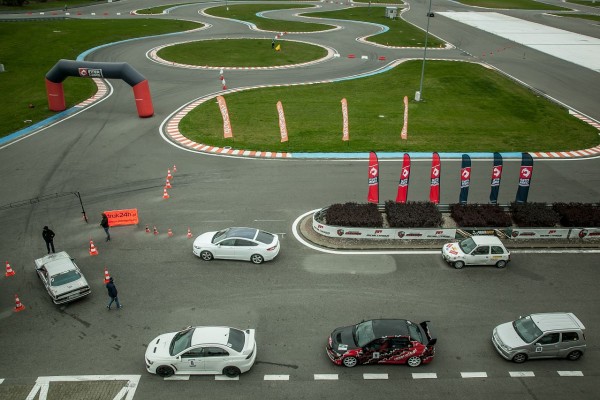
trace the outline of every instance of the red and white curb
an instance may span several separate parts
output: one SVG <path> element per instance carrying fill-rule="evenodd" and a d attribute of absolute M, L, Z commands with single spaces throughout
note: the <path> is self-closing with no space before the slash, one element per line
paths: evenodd
<path fill-rule="evenodd" d="M 97 92 L 91 97 L 83 101 L 74 107 L 82 108 L 88 106 L 105 97 L 108 93 L 108 87 L 102 79 L 98 78 L 92 78 L 97 87 Z"/>

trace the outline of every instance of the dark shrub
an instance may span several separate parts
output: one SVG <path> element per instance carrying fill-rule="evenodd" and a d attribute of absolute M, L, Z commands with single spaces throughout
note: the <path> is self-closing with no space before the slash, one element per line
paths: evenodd
<path fill-rule="evenodd" d="M 453 204 L 450 208 L 451 216 L 459 227 L 507 227 L 512 225 L 511 217 L 509 213 L 503 211 L 503 209 L 497 205 L 485 204 Z"/>
<path fill-rule="evenodd" d="M 429 202 L 418 202 L 396 203 L 388 200 L 385 204 L 385 210 L 390 227 L 394 228 L 398 227 L 407 228 L 422 228 L 441 227 L 443 223 L 443 219 L 441 213 L 433 203 Z"/>
<path fill-rule="evenodd" d="M 349 202 L 344 204 L 333 204 L 327 209 L 326 218 L 326 223 L 330 225 L 348 227 L 383 227 L 383 218 L 381 214 L 378 210 L 377 205 L 372 203 L 361 204 Z"/>
<path fill-rule="evenodd" d="M 546 203 L 522 203 L 524 204 L 511 203 L 511 208 L 512 218 L 516 225 L 520 227 L 555 227 L 560 221 L 559 214 L 552 208 L 547 206 Z"/>
<path fill-rule="evenodd" d="M 560 215 L 560 222 L 562 226 L 569 227 L 600 227 L 600 206 L 588 203 L 557 203 L 553 205 L 553 209 Z"/>

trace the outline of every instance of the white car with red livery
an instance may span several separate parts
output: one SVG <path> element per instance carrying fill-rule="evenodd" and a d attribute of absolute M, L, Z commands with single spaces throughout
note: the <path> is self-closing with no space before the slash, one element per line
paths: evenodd
<path fill-rule="evenodd" d="M 460 269 L 467 265 L 493 265 L 499 268 L 504 268 L 510 260 L 510 253 L 498 237 L 491 235 L 475 235 L 457 242 L 453 242 L 445 244 L 442 249 L 442 255 L 443 259 L 455 268 Z"/>

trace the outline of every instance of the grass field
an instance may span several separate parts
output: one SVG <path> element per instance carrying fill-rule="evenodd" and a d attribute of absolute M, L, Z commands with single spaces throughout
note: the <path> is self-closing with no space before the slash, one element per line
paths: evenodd
<path fill-rule="evenodd" d="M 327 51 L 321 47 L 300 42 L 276 40 L 276 44 L 280 45 L 280 51 L 272 50 L 272 40 L 260 39 L 229 39 L 227 40 L 211 40 L 192 42 L 163 48 L 158 53 L 159 57 L 183 64 L 222 67 L 255 67 L 288 65 L 302 63 L 318 59 L 327 55 Z M 222 55 L 226 53 L 226 58 Z"/>
<path fill-rule="evenodd" d="M 54 115 L 48 108 L 45 85 L 45 74 L 61 59 L 74 59 L 82 52 L 99 45 L 131 38 L 198 28 L 199 24 L 185 21 L 138 19 L 134 20 L 60 20 L 50 21 L 0 22 L 0 37 L 12 39 L 0 41 L 0 55 L 6 71 L 0 74 L 0 121 L 0 138 Z M 65 79 L 63 85 L 68 108 L 88 98 L 96 92 L 96 86 L 90 79 Z M 36 107 L 29 108 L 30 103 Z"/>
<path fill-rule="evenodd" d="M 600 22 L 600 15 L 584 14 L 568 14 L 565 13 L 561 14 L 552 14 L 560 17 L 575 18 L 584 19 L 593 21 Z"/>
<path fill-rule="evenodd" d="M 419 85 L 421 62 L 411 60 L 392 70 L 376 76 L 337 83 L 253 90 L 226 95 L 234 138 L 223 140 L 222 119 L 215 101 L 206 102 L 186 116 L 179 125 L 184 135 L 199 143 L 255 150 L 302 152 L 422 151 L 552 151 L 587 148 L 599 144 L 598 135 L 595 129 L 571 116 L 563 109 L 493 71 L 476 64 L 436 61 L 428 62 L 424 84 L 425 102 L 413 102 L 412 97 Z M 276 103 L 279 99 L 283 103 L 290 142 L 280 143 Z M 342 142 L 342 121 L 340 100 L 345 97 L 348 101 L 350 133 L 350 143 Z M 408 141 L 401 141 L 400 136 L 403 120 L 403 107 L 402 100 L 404 95 L 409 95 Z"/>
<path fill-rule="evenodd" d="M 567 8 L 559 7 L 531 0 L 458 0 L 462 4 L 480 7 L 507 9 L 516 9 L 539 10 L 567 10 Z"/>

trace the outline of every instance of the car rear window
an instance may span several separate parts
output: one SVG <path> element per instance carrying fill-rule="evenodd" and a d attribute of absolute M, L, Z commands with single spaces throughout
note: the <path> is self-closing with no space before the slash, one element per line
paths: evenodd
<path fill-rule="evenodd" d="M 274 238 L 274 235 L 270 233 L 262 231 L 259 231 L 257 236 L 256 239 L 256 240 L 265 244 L 269 244 L 273 242 Z"/>
<path fill-rule="evenodd" d="M 81 278 L 81 276 L 79 272 L 75 270 L 72 270 L 52 276 L 50 282 L 51 282 L 51 286 L 60 286 L 69 283 L 73 282 Z"/>
<path fill-rule="evenodd" d="M 498 246 L 492 246 L 491 249 L 491 253 L 494 254 L 504 254 L 504 251 L 502 247 Z"/>
<path fill-rule="evenodd" d="M 245 334 L 244 332 L 237 329 L 231 328 L 229 332 L 228 344 L 227 345 L 238 352 L 240 352 L 243 350 L 245 342 Z"/>

